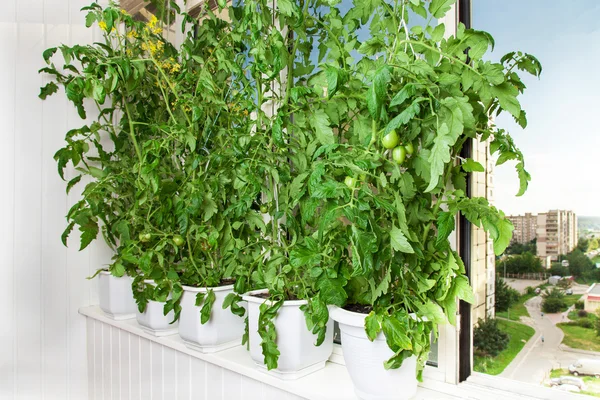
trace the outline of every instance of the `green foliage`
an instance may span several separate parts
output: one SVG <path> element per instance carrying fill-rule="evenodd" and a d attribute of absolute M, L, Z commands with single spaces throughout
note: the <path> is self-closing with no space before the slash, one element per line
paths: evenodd
<path fill-rule="evenodd" d="M 507 348 L 509 341 L 509 335 L 501 330 L 498 326 L 498 320 L 490 318 L 484 321 L 480 319 L 477 326 L 473 332 L 473 341 L 474 351 L 481 356 L 497 356 L 502 351 Z"/>
<path fill-rule="evenodd" d="M 495 308 L 496 312 L 507 311 L 512 305 L 517 303 L 520 296 L 519 292 L 512 288 L 507 285 L 503 279 L 497 276 L 495 283 Z"/>
<path fill-rule="evenodd" d="M 569 261 L 569 270 L 572 275 L 578 277 L 583 276 L 587 273 L 592 272 L 595 268 L 594 264 L 578 247 L 564 257 Z"/>
<path fill-rule="evenodd" d="M 275 10 L 267 0 L 249 0 L 227 7 L 230 23 L 219 19 L 209 9 L 200 23 L 183 13 L 185 41 L 177 48 L 160 36 L 164 15 L 145 24 L 112 7 L 88 6 L 87 26 L 98 23 L 104 31 L 103 42 L 88 46 L 64 46 L 44 52 L 47 69 L 83 118 L 93 118 L 87 107 L 93 105 L 99 116 L 91 123 L 66 134 L 66 145 L 56 153 L 60 175 L 69 163 L 86 179 L 74 177 L 66 188 L 87 182 L 81 199 L 69 213 L 64 241 L 77 225 L 84 249 L 101 232 L 116 252 L 111 270 L 135 276 L 136 299 L 142 309 L 148 300 L 166 301 L 165 312 L 178 310 L 182 285 L 215 287 L 225 278 L 234 278 L 237 295 L 255 288 L 266 288 L 269 298 L 261 305 L 258 328 L 267 368 L 276 368 L 279 355 L 274 319 L 285 300 L 305 299 L 306 324 L 318 345 L 324 340 L 329 305 L 363 304 L 373 309 L 365 327 L 370 338 L 382 331 L 393 354 L 384 367 L 397 369 L 411 354 L 418 357 L 417 376 L 421 376 L 438 323 L 455 322 L 458 300 L 475 301 L 464 267 L 448 240 L 459 214 L 490 234 L 496 254 L 502 254 L 510 243 L 513 227 L 504 214 L 485 199 L 465 196 L 466 173 L 485 169 L 479 162 L 459 158 L 467 140 L 489 140 L 499 165 L 514 159 L 522 195 L 530 179 L 521 153 L 508 133 L 490 123 L 490 116 L 508 113 L 524 128 L 527 121 L 517 98 L 525 89 L 517 70 L 539 76 L 542 67 L 534 56 L 514 51 L 495 63 L 482 59 L 494 42 L 490 34 L 459 26 L 455 35 L 444 37 L 445 27 L 428 25 L 448 12 L 455 0 L 401 0 L 394 3 L 356 1 L 348 12 L 339 3 L 310 0 L 299 2 L 282 1 Z M 393 129 L 407 154 L 404 160 L 395 161 L 380 140 Z M 197 299 L 203 323 L 210 317 L 213 300 L 210 291 Z M 429 20 L 427 24 L 409 29 L 409 11 Z M 236 294 L 225 301 L 235 315 L 243 314 Z M 57 69 L 54 59 L 61 54 L 67 66 Z M 56 92 L 52 85 L 41 91 L 44 98 Z M 368 30 L 371 36 L 362 43 L 359 31 Z M 156 289 L 143 284 L 143 279 L 153 279 Z M 281 26 L 291 27 L 290 34 L 281 34 Z"/>
<path fill-rule="evenodd" d="M 498 265 L 501 271 L 503 271 L 506 265 L 506 273 L 515 273 L 542 272 L 542 264 L 540 259 L 536 255 L 526 251 L 526 253 L 514 255 L 506 256 L 499 261 L 497 265 Z"/>
<path fill-rule="evenodd" d="M 542 308 L 543 312 L 550 313 L 556 313 L 566 308 L 565 296 L 563 292 L 556 288 L 554 288 L 550 291 L 546 290 L 542 295 L 543 300 L 542 304 Z"/>
<path fill-rule="evenodd" d="M 576 301 L 574 305 L 575 309 L 579 310 L 583 310 L 584 308 L 584 301 L 579 300 L 577 301 Z"/>
<path fill-rule="evenodd" d="M 526 293 L 527 295 L 531 295 L 535 294 L 535 288 L 531 286 L 528 286 L 526 289 Z"/>
<path fill-rule="evenodd" d="M 564 266 L 563 267 L 561 263 L 552 263 L 550 270 L 550 274 L 553 276 L 559 276 L 563 277 L 565 276 L 569 276 L 570 274 L 569 268 Z"/>
<path fill-rule="evenodd" d="M 510 255 L 523 254 L 528 252 L 535 255 L 537 252 L 537 241 L 538 240 L 534 239 L 527 243 L 523 244 L 518 242 L 514 242 L 509 245 L 504 253 Z"/>

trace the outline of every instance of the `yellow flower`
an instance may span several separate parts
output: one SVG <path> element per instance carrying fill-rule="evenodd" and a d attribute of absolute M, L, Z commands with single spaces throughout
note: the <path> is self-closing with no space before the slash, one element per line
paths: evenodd
<path fill-rule="evenodd" d="M 126 16 L 129 16 L 128 12 L 126 10 L 122 9 L 121 8 L 121 13 Z"/>
<path fill-rule="evenodd" d="M 105 21 L 100 21 L 98 24 L 101 29 L 105 31 L 108 31 L 107 25 Z"/>
<path fill-rule="evenodd" d="M 157 35 L 162 33 L 162 28 L 158 26 L 157 25 L 159 21 L 158 20 L 156 16 L 152 15 L 151 19 L 150 20 L 147 24 L 147 27 L 152 33 L 157 34 Z"/>
<path fill-rule="evenodd" d="M 138 37 L 138 35 L 136 31 L 132 30 L 128 32 L 127 33 L 127 38 L 133 39 Z"/>

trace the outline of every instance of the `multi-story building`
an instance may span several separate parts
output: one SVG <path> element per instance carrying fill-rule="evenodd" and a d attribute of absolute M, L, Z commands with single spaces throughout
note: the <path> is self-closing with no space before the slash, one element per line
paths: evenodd
<path fill-rule="evenodd" d="M 470 280 L 475 296 L 475 301 L 472 307 L 472 320 L 474 324 L 480 319 L 493 318 L 495 314 L 495 257 L 492 241 L 482 228 L 472 226 L 471 235 L 472 252 L 471 257 L 471 275 Z M 486 167 L 485 172 L 475 172 L 472 176 L 472 196 L 486 197 L 492 204 L 494 199 L 494 176 L 493 171 L 496 160 L 490 155 L 489 142 L 479 142 L 473 141 L 473 158 Z"/>
<path fill-rule="evenodd" d="M 537 255 L 542 258 L 549 258 L 554 261 L 558 260 L 559 256 L 570 252 L 576 247 L 578 239 L 577 218 L 573 211 L 563 210 L 551 210 L 546 213 L 540 213 L 537 217 Z"/>
<path fill-rule="evenodd" d="M 536 238 L 537 224 L 537 220 L 538 216 L 530 213 L 526 213 L 525 215 L 512 215 L 507 217 L 512 223 L 514 227 L 513 236 L 511 243 L 515 242 L 524 244 L 530 242 Z"/>

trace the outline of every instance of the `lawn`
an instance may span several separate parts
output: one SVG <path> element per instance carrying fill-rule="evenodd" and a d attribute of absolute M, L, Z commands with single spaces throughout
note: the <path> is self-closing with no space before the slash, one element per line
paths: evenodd
<path fill-rule="evenodd" d="M 563 309 L 562 311 L 566 311 L 566 309 L 571 306 L 576 302 L 582 298 L 582 296 L 580 295 L 565 295 L 564 299 L 566 304 L 567 304 L 567 308 Z"/>
<path fill-rule="evenodd" d="M 591 351 L 596 351 L 600 352 L 600 337 L 598 337 L 595 330 L 572 325 L 568 325 L 564 323 L 560 323 L 556 325 L 565 333 L 562 343 L 572 348 L 574 348 Z"/>
<path fill-rule="evenodd" d="M 592 396 L 596 397 L 600 397 L 600 379 L 598 379 L 593 376 L 579 376 L 584 382 L 587 387 L 585 391 L 578 392 L 579 394 L 583 394 Z M 550 374 L 550 378 L 556 378 L 564 376 L 569 376 L 571 375 L 568 369 L 555 369 L 557 370 L 552 370 Z"/>
<path fill-rule="evenodd" d="M 496 316 L 502 318 L 509 319 L 513 321 L 519 321 L 521 316 L 529 317 L 530 316 L 524 304 L 528 300 L 536 296 L 536 294 L 525 294 L 520 296 L 519 300 L 514 304 L 510 308 L 508 312 L 505 311 L 501 312 L 496 312 Z"/>
<path fill-rule="evenodd" d="M 499 375 L 510 363 L 522 349 L 528 340 L 533 336 L 535 332 L 533 328 L 523 324 L 515 322 L 511 322 L 503 320 L 498 320 L 498 325 L 501 330 L 508 333 L 510 338 L 508 347 L 495 357 L 490 357 L 474 356 L 474 370 L 491 375 Z"/>
<path fill-rule="evenodd" d="M 594 324 L 598 318 L 595 313 L 588 313 L 587 316 L 583 317 L 579 317 L 578 312 L 581 310 L 573 310 L 575 311 L 570 311 L 568 315 L 569 320 L 574 321 L 576 321 L 582 319 L 590 319 Z"/>

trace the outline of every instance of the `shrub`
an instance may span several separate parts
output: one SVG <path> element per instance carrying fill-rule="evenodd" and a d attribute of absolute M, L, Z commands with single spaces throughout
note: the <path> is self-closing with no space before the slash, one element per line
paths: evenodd
<path fill-rule="evenodd" d="M 542 308 L 543 312 L 550 313 L 556 313 L 560 312 L 562 308 L 566 307 L 566 303 L 562 300 L 557 298 L 549 298 L 545 300 L 544 300 L 542 304 Z"/>
<path fill-rule="evenodd" d="M 596 320 L 595 327 L 597 335 L 600 336 L 600 309 L 597 309 L 596 312 L 597 317 L 598 315 L 598 319 Z"/>
<path fill-rule="evenodd" d="M 588 316 L 588 312 L 587 311 L 580 309 L 582 310 L 579 310 L 577 314 L 578 314 L 579 317 L 583 318 Z"/>
<path fill-rule="evenodd" d="M 514 304 L 518 301 L 520 296 L 518 292 L 514 289 L 509 287 L 502 278 L 496 276 L 495 299 L 495 308 L 496 312 L 502 311 L 506 311 Z"/>
<path fill-rule="evenodd" d="M 531 286 L 528 286 L 526 289 L 526 294 L 530 295 L 535 294 L 535 288 Z"/>
<path fill-rule="evenodd" d="M 551 291 L 545 291 L 542 295 L 543 299 L 542 306 L 542 311 L 549 313 L 554 313 L 559 312 L 563 309 L 567 307 L 564 299 L 565 295 L 562 291 L 554 287 Z"/>
<path fill-rule="evenodd" d="M 594 329 L 594 324 L 591 320 L 587 319 L 581 319 L 577 321 L 576 320 L 576 325 L 585 328 L 590 329 Z"/>
<path fill-rule="evenodd" d="M 502 351 L 507 348 L 509 340 L 509 335 L 498 327 L 496 319 L 489 319 L 484 321 L 479 318 L 478 325 L 474 330 L 473 344 L 476 352 L 481 355 L 486 356 L 497 356 Z"/>
<path fill-rule="evenodd" d="M 552 263 L 552 265 L 550 269 L 550 274 L 554 276 L 556 275 L 559 276 L 563 277 L 569 275 L 569 271 L 568 267 L 563 266 L 559 263 Z"/>
<path fill-rule="evenodd" d="M 579 310 L 583 310 L 584 308 L 584 302 L 580 300 L 576 301 L 574 305 L 575 307 L 575 309 Z"/>

